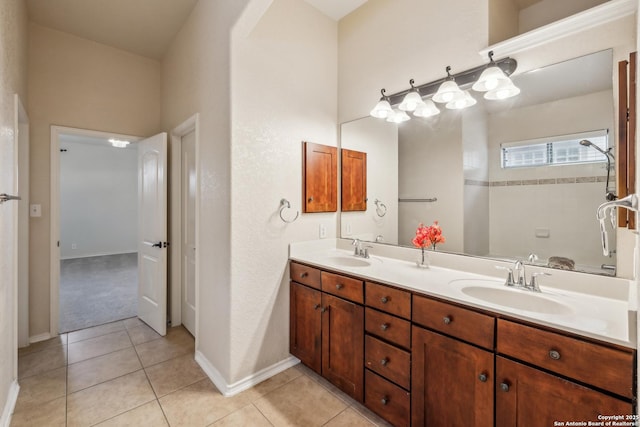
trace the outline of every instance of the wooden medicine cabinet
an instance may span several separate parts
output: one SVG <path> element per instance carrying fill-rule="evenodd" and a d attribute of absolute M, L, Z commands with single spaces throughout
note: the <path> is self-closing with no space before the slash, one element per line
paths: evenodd
<path fill-rule="evenodd" d="M 307 213 L 322 212 L 337 212 L 337 148 L 303 141 L 303 212 Z"/>
<path fill-rule="evenodd" d="M 366 211 L 367 207 L 367 153 L 345 149 L 341 149 L 341 177 L 342 181 L 341 202 L 341 209 L 343 212 L 348 211 Z"/>

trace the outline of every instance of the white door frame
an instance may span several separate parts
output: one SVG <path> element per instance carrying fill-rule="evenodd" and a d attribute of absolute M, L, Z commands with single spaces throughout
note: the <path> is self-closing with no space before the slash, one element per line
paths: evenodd
<path fill-rule="evenodd" d="M 60 237 L 60 146 L 59 138 L 61 134 L 85 136 L 109 139 L 107 138 L 125 139 L 134 142 L 143 139 L 142 137 L 99 131 L 52 125 L 51 128 L 51 140 L 50 189 L 50 333 L 51 338 L 57 336 L 59 332 L 59 309 L 60 265 L 60 249 L 58 245 Z"/>
<path fill-rule="evenodd" d="M 29 205 L 29 120 L 25 109 L 18 94 L 14 94 L 14 141 L 16 149 L 18 172 L 17 179 L 19 194 L 22 199 L 19 203 L 18 212 L 18 247 L 16 251 L 18 261 L 17 268 L 18 279 L 17 300 L 17 341 L 18 347 L 24 347 L 30 345 L 29 333 Z"/>
<path fill-rule="evenodd" d="M 182 145 L 182 137 L 195 130 L 196 182 L 195 210 L 196 248 L 200 247 L 200 237 L 198 232 L 200 221 L 199 209 L 200 199 L 199 133 L 199 114 L 196 113 L 171 131 L 170 138 L 170 167 L 169 174 L 170 188 L 170 217 L 169 238 L 171 243 L 170 248 L 170 274 L 169 278 L 170 284 L 170 305 L 171 325 L 176 326 L 182 323 L 182 312 L 181 308 L 182 292 L 181 286 L 182 280 L 182 250 L 181 246 L 182 238 Z M 195 293 L 196 305 L 195 334 L 196 346 L 198 341 L 199 322 L 197 313 L 199 312 L 199 288 L 200 278 L 199 257 L 196 252 L 195 279 Z"/>

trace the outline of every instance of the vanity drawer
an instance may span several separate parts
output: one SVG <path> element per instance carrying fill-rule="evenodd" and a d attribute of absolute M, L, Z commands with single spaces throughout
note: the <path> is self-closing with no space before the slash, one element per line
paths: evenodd
<path fill-rule="evenodd" d="M 321 273 L 318 269 L 294 262 L 292 261 L 290 264 L 290 278 L 294 281 L 314 288 L 321 289 Z"/>
<path fill-rule="evenodd" d="M 364 300 L 363 293 L 363 281 L 332 273 L 322 271 L 321 275 L 322 291 L 326 292 L 345 299 L 362 304 Z"/>
<path fill-rule="evenodd" d="M 365 366 L 386 378 L 406 389 L 410 389 L 410 371 L 411 359 L 409 353 L 391 345 L 383 342 L 371 336 L 365 335 Z"/>
<path fill-rule="evenodd" d="M 400 346 L 409 349 L 411 345 L 411 324 L 410 322 L 367 307 L 365 310 L 365 329 L 367 333 L 375 335 Z"/>
<path fill-rule="evenodd" d="M 477 345 L 490 350 L 494 349 L 494 330 L 495 320 L 493 317 L 460 307 L 423 297 L 414 295 L 413 306 L 413 321 L 418 324 Z"/>
<path fill-rule="evenodd" d="M 498 339 L 497 350 L 499 354 L 507 355 L 557 373 L 629 398 L 633 398 L 634 356 L 631 350 L 625 351 L 540 329 L 504 320 L 498 319 Z"/>
<path fill-rule="evenodd" d="M 410 393 L 397 386 L 368 370 L 365 370 L 365 393 L 364 402 L 367 407 L 380 416 L 390 422 L 394 427 L 410 426 Z"/>
<path fill-rule="evenodd" d="M 411 319 L 411 293 L 390 287 L 369 282 L 366 282 L 366 298 L 365 305 L 376 308 L 379 310 L 387 312 L 406 319 Z"/>

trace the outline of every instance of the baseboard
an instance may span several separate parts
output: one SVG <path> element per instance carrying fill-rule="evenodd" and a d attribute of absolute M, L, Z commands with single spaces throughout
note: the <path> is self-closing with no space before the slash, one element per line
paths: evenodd
<path fill-rule="evenodd" d="M 44 341 L 49 339 L 53 336 L 48 332 L 46 333 L 44 333 L 37 335 L 29 337 L 29 342 L 30 344 L 35 343 L 42 341 Z"/>
<path fill-rule="evenodd" d="M 232 384 L 228 384 L 224 378 L 219 372 L 200 351 L 196 351 L 195 358 L 196 361 L 211 380 L 219 391 L 226 397 L 230 397 L 250 388 L 271 377 L 299 363 L 300 360 L 292 356 L 285 359 L 259 371 L 243 379 Z"/>
<path fill-rule="evenodd" d="M 11 422 L 11 418 L 14 411 L 18 396 L 20 388 L 16 379 L 11 384 L 9 391 L 0 420 L 0 427 L 9 427 Z"/>

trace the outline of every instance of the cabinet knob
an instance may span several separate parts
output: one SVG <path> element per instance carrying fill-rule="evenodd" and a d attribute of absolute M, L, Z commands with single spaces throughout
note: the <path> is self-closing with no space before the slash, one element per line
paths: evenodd
<path fill-rule="evenodd" d="M 321 313 L 324 313 L 327 309 L 325 307 L 321 307 L 320 310 Z"/>
<path fill-rule="evenodd" d="M 344 285 L 340 283 L 336 284 L 336 289 L 339 290 L 345 287 L 344 286 Z"/>
<path fill-rule="evenodd" d="M 300 273 L 299 277 L 302 278 L 304 278 L 308 276 L 308 272 L 302 272 L 304 273 Z"/>
<path fill-rule="evenodd" d="M 443 319 L 443 323 L 448 325 L 449 324 L 452 322 L 452 318 L 449 316 L 445 316 Z"/>
<path fill-rule="evenodd" d="M 500 385 L 501 390 L 505 392 L 508 392 L 510 387 L 509 386 L 506 382 L 502 382 Z"/>
<path fill-rule="evenodd" d="M 388 404 L 390 400 L 388 396 L 384 396 L 381 400 L 382 401 L 380 401 L 382 405 L 386 405 Z"/>
<path fill-rule="evenodd" d="M 561 356 L 559 352 L 555 350 L 551 350 L 550 352 L 549 350 L 549 357 L 554 360 L 558 360 L 562 357 Z"/>
<path fill-rule="evenodd" d="M 314 310 L 318 310 L 320 308 L 320 304 L 315 304 L 314 306 Z"/>
<path fill-rule="evenodd" d="M 312 202 L 313 201 L 313 197 L 309 197 L 308 200 L 308 202 Z"/>
<path fill-rule="evenodd" d="M 390 325 L 387 323 L 382 323 L 380 327 L 382 331 L 386 331 L 389 327 Z"/>
<path fill-rule="evenodd" d="M 383 358 L 380 362 L 380 363 L 382 366 L 386 366 L 387 365 L 389 361 L 388 358 Z"/>
<path fill-rule="evenodd" d="M 384 304 L 385 304 L 389 301 L 388 297 L 384 296 L 386 297 L 383 297 L 379 300 Z"/>
<path fill-rule="evenodd" d="M 487 374 L 483 372 L 484 373 L 480 373 L 478 377 L 481 382 L 485 382 L 489 379 L 488 378 Z"/>

